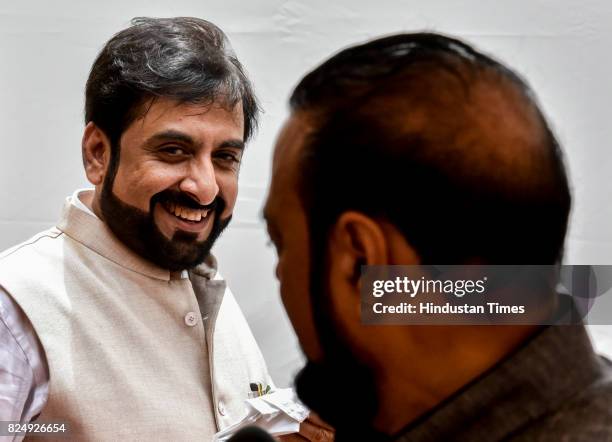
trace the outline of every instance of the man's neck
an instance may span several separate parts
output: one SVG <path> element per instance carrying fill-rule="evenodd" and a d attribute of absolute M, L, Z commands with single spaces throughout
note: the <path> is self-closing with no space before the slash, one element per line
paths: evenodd
<path fill-rule="evenodd" d="M 405 346 L 395 345 L 389 346 L 389 353 L 377 369 L 378 386 L 380 409 L 374 424 L 375 428 L 391 435 L 397 434 L 406 426 L 487 371 L 514 351 L 532 335 L 539 327 L 533 326 L 420 326 L 418 330 L 413 330 L 411 342 Z"/>

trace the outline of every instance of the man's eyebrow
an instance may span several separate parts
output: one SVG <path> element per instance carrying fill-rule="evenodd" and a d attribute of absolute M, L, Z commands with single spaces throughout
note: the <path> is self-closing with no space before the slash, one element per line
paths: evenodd
<path fill-rule="evenodd" d="M 190 136 L 182 132 L 174 130 L 168 130 L 153 135 L 147 139 L 146 143 L 149 144 L 153 142 L 160 141 L 179 141 L 191 145 L 195 144 L 194 139 Z"/>
<path fill-rule="evenodd" d="M 174 130 L 167 130 L 153 135 L 147 139 L 146 144 L 162 141 L 176 141 L 191 145 L 197 144 L 195 140 L 191 136 L 186 133 Z M 245 144 L 243 140 L 237 139 L 229 139 L 221 142 L 218 148 L 229 147 L 244 150 Z"/>
<path fill-rule="evenodd" d="M 232 148 L 236 148 L 244 151 L 245 145 L 244 141 L 237 139 L 229 139 L 231 140 L 226 140 L 221 143 L 220 142 L 219 148 L 228 148 L 226 147 Z"/>

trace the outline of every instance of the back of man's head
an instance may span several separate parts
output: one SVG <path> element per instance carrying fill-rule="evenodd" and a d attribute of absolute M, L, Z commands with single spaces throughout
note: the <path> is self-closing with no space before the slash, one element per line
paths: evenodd
<path fill-rule="evenodd" d="M 561 259 L 571 199 L 560 150 L 529 88 L 517 74 L 462 42 L 436 34 L 419 33 L 391 36 L 347 49 L 337 54 L 310 73 L 297 86 L 291 98 L 292 111 L 309 113 L 316 126 L 304 145 L 300 194 L 309 223 L 312 245 L 324 243 L 330 227 L 342 212 L 355 210 L 391 223 L 399 229 L 424 263 L 455 264 L 468 262 L 553 264 Z"/>
<path fill-rule="evenodd" d="M 530 89 L 520 77 L 506 67 L 460 41 L 436 34 L 420 33 L 386 37 L 346 49 L 320 65 L 299 83 L 290 99 L 292 115 L 277 145 L 272 189 L 282 194 L 283 169 L 288 163 L 298 176 L 293 179 L 309 235 L 298 236 L 299 222 L 281 229 L 272 190 L 267 207 L 270 229 L 279 250 L 279 277 L 285 305 L 309 361 L 296 380 L 299 397 L 352 440 L 375 440 L 371 428 L 391 434 L 493 366 L 534 332 L 533 327 L 521 328 L 364 326 L 360 316 L 360 270 L 363 265 L 460 264 L 556 264 L 562 257 L 571 199 L 561 151 Z M 298 285 L 291 282 L 300 266 L 308 265 L 308 300 Z M 308 261 L 296 253 L 297 236 L 309 239 Z"/>

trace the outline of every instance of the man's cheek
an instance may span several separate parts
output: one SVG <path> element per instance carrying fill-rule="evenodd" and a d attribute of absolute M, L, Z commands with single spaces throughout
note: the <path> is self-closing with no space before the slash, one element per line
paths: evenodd
<path fill-rule="evenodd" d="M 234 190 L 230 190 L 220 191 L 219 196 L 224 202 L 225 206 L 223 212 L 220 214 L 222 219 L 226 219 L 233 214 L 234 209 L 237 197 L 237 186 Z"/>
<path fill-rule="evenodd" d="M 221 220 L 227 220 L 233 213 L 233 204 L 231 207 L 228 205 L 226 205 L 223 211 L 220 215 Z"/>
<path fill-rule="evenodd" d="M 285 275 L 285 278 L 281 273 L 280 285 L 282 302 L 292 323 L 296 329 L 301 328 L 301 318 L 303 311 L 304 303 L 309 301 L 299 295 L 302 294 L 303 288 L 296 285 L 290 275 Z"/>

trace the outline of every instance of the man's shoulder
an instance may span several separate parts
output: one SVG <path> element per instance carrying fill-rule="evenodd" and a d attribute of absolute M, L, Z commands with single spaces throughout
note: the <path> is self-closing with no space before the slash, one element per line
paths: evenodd
<path fill-rule="evenodd" d="M 14 256 L 19 256 L 20 254 L 35 250 L 45 245 L 45 240 L 54 240 L 61 236 L 63 232 L 56 227 L 52 227 L 43 231 L 20 243 L 0 252 L 0 262 L 1 262 Z"/>
<path fill-rule="evenodd" d="M 0 278 L 4 278 L 16 272 L 19 273 L 25 269 L 31 270 L 32 268 L 43 264 L 44 260 L 55 260 L 62 252 L 62 248 L 61 244 L 64 237 L 63 232 L 55 227 L 53 227 L 35 235 L 27 240 L 10 248 L 0 252 Z"/>
<path fill-rule="evenodd" d="M 575 442 L 601 440 L 612 440 L 612 364 L 603 357 L 601 359 L 604 375 L 597 381 L 567 400 L 562 406 L 552 411 L 528 427 L 516 440 L 565 440 Z"/>

